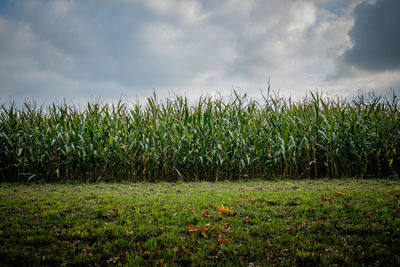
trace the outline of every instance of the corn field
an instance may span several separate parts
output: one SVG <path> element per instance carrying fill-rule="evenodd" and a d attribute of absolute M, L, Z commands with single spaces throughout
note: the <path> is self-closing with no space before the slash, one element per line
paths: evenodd
<path fill-rule="evenodd" d="M 244 94 L 234 93 L 227 101 L 220 98 L 202 97 L 191 105 L 185 97 L 178 96 L 160 101 L 155 94 L 144 104 L 134 104 L 130 106 L 122 102 L 112 104 L 90 103 L 83 109 L 65 104 L 37 108 L 34 104 L 26 104 L 20 108 L 10 105 L 0 107 L 0 180 L 5 181 L 38 181 L 53 182 L 76 181 L 182 181 L 265 178 L 370 177 L 383 177 L 398 176 L 400 172 L 400 115 L 397 96 L 393 95 L 390 99 L 372 95 L 360 95 L 349 101 L 324 97 L 319 93 L 310 93 L 310 97 L 298 102 L 272 95 L 268 92 L 261 102 L 253 100 Z"/>

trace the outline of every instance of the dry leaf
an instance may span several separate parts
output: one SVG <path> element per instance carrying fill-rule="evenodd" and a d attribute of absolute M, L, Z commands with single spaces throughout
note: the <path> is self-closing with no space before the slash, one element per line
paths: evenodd
<path fill-rule="evenodd" d="M 185 232 L 191 232 L 196 231 L 196 230 L 193 224 L 190 224 L 185 230 Z"/>
<path fill-rule="evenodd" d="M 208 239 L 209 237 L 209 235 L 204 231 L 201 232 L 201 233 L 203 236 L 204 237 Z"/>
<path fill-rule="evenodd" d="M 111 264 L 111 263 L 115 264 L 119 259 L 119 257 L 113 257 L 111 258 L 106 261 L 108 263 L 106 264 Z"/>
<path fill-rule="evenodd" d="M 195 228 L 193 224 L 190 224 L 185 230 L 185 232 L 194 232 L 201 233 L 205 238 L 209 238 L 209 234 L 208 236 L 207 232 L 209 228 L 209 224 L 205 225 L 206 226 L 201 226 L 197 229 Z"/>
<path fill-rule="evenodd" d="M 207 232 L 208 231 L 208 227 L 204 226 L 202 226 L 197 229 L 195 230 L 200 233 L 201 232 Z"/>
<path fill-rule="evenodd" d="M 369 211 L 364 215 L 367 217 L 371 216 L 373 214 L 371 213 L 373 212 Z"/>
<path fill-rule="evenodd" d="M 337 191 L 334 193 L 338 196 L 344 196 L 344 193 L 338 190 L 339 191 Z"/>
<path fill-rule="evenodd" d="M 205 217 L 208 218 L 211 217 L 213 216 L 211 215 L 209 210 L 205 210 L 205 212 L 204 210 L 202 214 L 204 218 Z"/>
<path fill-rule="evenodd" d="M 247 215 L 244 219 L 244 222 L 247 223 L 251 222 L 252 221 L 252 217 L 248 216 Z"/>
<path fill-rule="evenodd" d="M 221 234 L 218 236 L 218 242 L 222 244 L 226 244 L 228 240 L 228 239 L 225 235 Z"/>
<path fill-rule="evenodd" d="M 224 207 L 222 204 L 220 208 L 220 206 L 217 206 L 216 208 L 219 214 L 226 214 L 232 212 L 232 210 L 228 207 Z"/>
<path fill-rule="evenodd" d="M 152 254 L 153 253 L 149 251 L 145 251 L 144 250 L 143 255 L 148 256 Z"/>
<path fill-rule="evenodd" d="M 323 195 L 320 196 L 322 201 L 329 202 L 331 202 L 332 201 L 330 196 L 326 195 L 321 194 Z"/>

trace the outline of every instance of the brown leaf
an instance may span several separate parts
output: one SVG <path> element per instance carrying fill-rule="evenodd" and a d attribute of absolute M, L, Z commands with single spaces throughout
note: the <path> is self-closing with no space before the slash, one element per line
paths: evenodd
<path fill-rule="evenodd" d="M 205 212 L 204 210 L 202 214 L 204 218 L 205 217 L 208 218 L 211 217 L 213 216 L 211 215 L 209 210 L 205 210 Z"/>
<path fill-rule="evenodd" d="M 365 215 L 366 217 L 370 217 L 372 214 L 371 210 L 370 212 L 369 210 Z"/>
<path fill-rule="evenodd" d="M 222 244 L 226 244 L 228 240 L 228 239 L 225 235 L 221 234 L 219 234 L 218 238 L 218 242 Z"/>
<path fill-rule="evenodd" d="M 203 236 L 204 237 L 208 239 L 209 237 L 209 235 L 204 231 L 201 232 L 201 233 Z"/>
<path fill-rule="evenodd" d="M 148 256 L 152 254 L 153 253 L 149 251 L 145 251 L 144 250 L 143 255 Z"/>
<path fill-rule="evenodd" d="M 323 195 L 320 196 L 322 201 L 329 202 L 331 203 L 332 201 L 330 196 L 326 195 L 321 194 Z"/>
<path fill-rule="evenodd" d="M 202 226 L 197 229 L 195 229 L 198 233 L 203 232 L 207 232 L 208 231 L 208 227 L 206 226 Z"/>
<path fill-rule="evenodd" d="M 217 206 L 216 208 L 218 213 L 223 215 L 224 214 L 230 213 L 233 211 L 228 207 L 224 207 L 222 204 L 221 206 Z"/>
<path fill-rule="evenodd" d="M 196 230 L 193 224 L 190 224 L 185 230 L 185 232 L 191 232 L 196 231 Z"/>
<path fill-rule="evenodd" d="M 344 196 L 344 193 L 338 190 L 339 191 L 337 191 L 334 193 L 338 196 L 342 196 L 340 197 Z"/>

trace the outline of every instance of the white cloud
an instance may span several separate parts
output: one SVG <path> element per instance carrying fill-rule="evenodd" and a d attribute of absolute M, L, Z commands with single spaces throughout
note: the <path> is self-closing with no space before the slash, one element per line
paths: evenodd
<path fill-rule="evenodd" d="M 342 93 L 351 92 L 351 88 L 374 85 L 371 80 L 361 79 L 364 74 L 348 71 L 353 74 L 347 79 L 324 79 L 334 69 L 336 60 L 351 44 L 348 33 L 353 24 L 352 10 L 360 0 L 351 1 L 343 0 L 338 1 L 318 0 L 311 1 L 243 0 L 204 1 L 190 0 L 120 0 L 116 1 L 100 0 L 79 1 L 69 0 L 46 1 L 29 0 L 17 2 L 10 14 L 0 12 L 0 90 L 3 100 L 10 96 L 18 101 L 29 96 L 46 100 L 67 98 L 82 102 L 98 96 L 109 99 L 116 99 L 125 94 L 129 99 L 140 98 L 151 95 L 154 88 L 161 97 L 176 93 L 196 97 L 203 93 L 219 91 L 223 94 L 229 94 L 233 88 L 241 88 L 251 95 L 259 95 L 259 89 L 264 88 L 270 76 L 273 88 L 279 89 L 283 95 L 303 96 L 307 90 L 319 89 Z M 397 73 L 386 73 L 384 84 L 389 86 L 398 82 L 394 77 Z"/>
<path fill-rule="evenodd" d="M 65 17 L 68 13 L 73 3 L 72 1 L 60 0 L 56 0 L 49 3 L 50 12 L 53 16 L 54 18 L 58 18 L 62 17 L 65 18 Z"/>
<path fill-rule="evenodd" d="M 314 4 L 311 2 L 297 2 L 292 5 L 290 9 L 291 17 L 291 21 L 289 25 L 288 26 L 288 31 L 293 33 L 294 34 L 297 32 L 302 33 L 315 24 L 316 20 L 316 10 Z"/>

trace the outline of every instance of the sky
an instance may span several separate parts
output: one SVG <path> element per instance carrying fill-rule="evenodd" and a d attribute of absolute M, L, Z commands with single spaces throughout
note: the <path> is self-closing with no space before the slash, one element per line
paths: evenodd
<path fill-rule="evenodd" d="M 271 89 L 285 97 L 302 98 L 308 92 L 317 90 L 328 96 L 350 97 L 362 92 L 373 90 L 377 94 L 400 94 L 400 0 L 245 0 L 47 0 L 0 0 L 0 104 L 15 102 L 20 104 L 27 100 L 34 100 L 40 104 L 49 104 L 55 101 L 65 101 L 78 104 L 96 100 L 111 101 L 135 101 L 145 99 L 155 93 L 160 97 L 186 96 L 190 99 L 196 99 L 203 95 L 217 95 L 228 96 L 236 90 L 257 99 L 266 89 L 270 79 Z"/>

